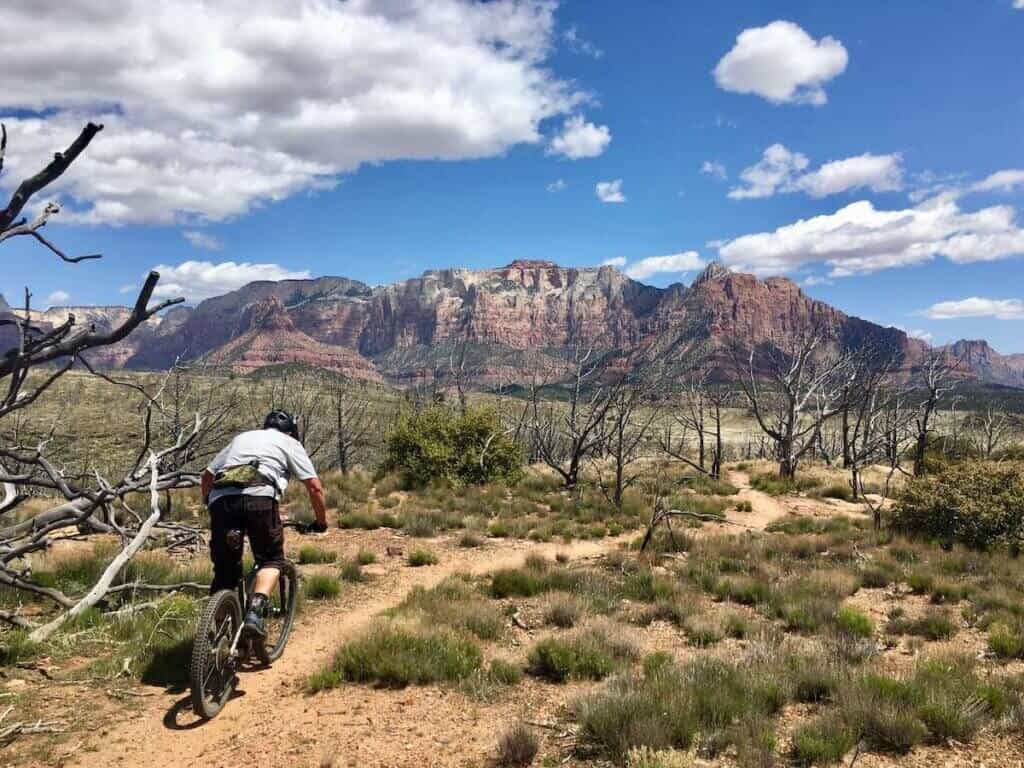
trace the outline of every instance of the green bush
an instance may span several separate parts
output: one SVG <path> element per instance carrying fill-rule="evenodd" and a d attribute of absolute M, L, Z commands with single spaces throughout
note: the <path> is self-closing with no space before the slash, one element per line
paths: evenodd
<path fill-rule="evenodd" d="M 460 485 L 494 482 L 514 483 L 521 477 L 523 460 L 518 447 L 502 430 L 497 413 L 490 409 L 470 408 L 460 415 L 440 406 L 402 416 L 386 438 L 384 470 L 401 470 L 413 485 L 424 486 L 430 482 L 441 479 Z"/>
<path fill-rule="evenodd" d="M 602 629 L 595 628 L 579 632 L 568 638 L 552 637 L 539 641 L 531 650 L 528 657 L 528 668 L 531 674 L 556 682 L 563 682 L 570 679 L 579 680 L 600 680 L 615 671 L 621 663 L 634 657 L 636 652 L 634 647 Z"/>
<path fill-rule="evenodd" d="M 337 556 L 335 552 L 323 549 L 310 545 L 305 545 L 300 548 L 298 555 L 298 562 L 300 565 L 309 564 L 320 564 L 334 562 Z"/>
<path fill-rule="evenodd" d="M 383 686 L 402 687 L 411 684 L 424 684 L 442 681 L 455 681 L 467 678 L 482 665 L 482 653 L 479 647 L 471 638 L 451 632 L 421 632 L 390 624 L 380 624 L 366 635 L 343 646 L 329 667 L 313 675 L 309 681 L 309 687 L 313 692 L 335 687 L 345 680 L 356 682 L 373 682 Z"/>
<path fill-rule="evenodd" d="M 321 600 L 335 598 L 340 594 L 341 586 L 339 582 L 335 577 L 325 574 L 313 574 L 304 580 L 304 594 L 306 598 L 314 600 Z"/>
<path fill-rule="evenodd" d="M 850 729 L 840 718 L 834 715 L 824 715 L 801 725 L 796 728 L 792 737 L 794 758 L 800 765 L 815 766 L 822 766 L 839 762 L 853 747 L 856 741 L 854 733 Z"/>
<path fill-rule="evenodd" d="M 851 637 L 864 638 L 870 637 L 873 633 L 874 628 L 870 618 L 861 612 L 850 606 L 843 606 L 837 612 L 835 618 L 835 624 L 840 633 Z"/>
<path fill-rule="evenodd" d="M 429 550 L 421 548 L 411 550 L 407 558 L 408 565 L 412 567 L 419 567 L 438 564 L 438 556 L 433 552 Z"/>
<path fill-rule="evenodd" d="M 893 527 L 902 531 L 948 542 L 956 541 L 974 549 L 987 549 L 997 546 L 1019 547 L 1024 531 L 1024 465 L 1012 463 L 998 464 L 979 461 L 967 461 L 945 466 L 939 474 L 916 478 L 907 484 L 893 509 Z"/>

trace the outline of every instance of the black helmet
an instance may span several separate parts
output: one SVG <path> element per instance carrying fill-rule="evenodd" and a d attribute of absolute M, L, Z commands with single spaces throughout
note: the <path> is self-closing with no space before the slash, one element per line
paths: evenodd
<path fill-rule="evenodd" d="M 263 429 L 275 429 L 296 439 L 299 439 L 298 427 L 297 423 L 293 416 L 282 410 L 271 411 L 265 418 Z"/>

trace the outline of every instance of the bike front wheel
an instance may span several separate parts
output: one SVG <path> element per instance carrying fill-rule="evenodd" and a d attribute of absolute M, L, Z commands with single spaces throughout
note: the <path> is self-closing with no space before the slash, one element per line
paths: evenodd
<path fill-rule="evenodd" d="M 268 665 L 277 660 L 282 654 L 291 632 L 296 610 L 298 594 L 298 576 L 294 564 L 287 562 L 279 567 L 279 576 L 276 588 L 269 597 L 265 625 L 267 633 L 264 639 L 253 642 L 252 650 L 264 665 Z M 245 592 L 250 595 L 256 572 L 255 570 L 249 574 Z"/>
<path fill-rule="evenodd" d="M 193 711 L 207 720 L 217 715 L 234 691 L 236 662 L 232 655 L 231 648 L 242 621 L 241 604 L 234 590 L 220 590 L 209 598 L 199 619 L 194 641 L 189 672 Z"/>

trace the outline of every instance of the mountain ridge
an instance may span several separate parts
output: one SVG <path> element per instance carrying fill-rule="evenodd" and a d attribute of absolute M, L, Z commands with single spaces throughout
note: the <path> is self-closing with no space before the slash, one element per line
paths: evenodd
<path fill-rule="evenodd" d="M 449 367 L 452 349 L 464 342 L 472 352 L 474 374 L 482 385 L 522 383 L 530 363 L 564 366 L 565 351 L 578 344 L 623 357 L 626 365 L 639 366 L 679 359 L 698 347 L 721 356 L 734 338 L 746 346 L 789 340 L 813 324 L 826 328 L 831 343 L 839 347 L 857 346 L 870 338 L 897 351 L 908 367 L 923 358 L 929 347 L 898 329 L 881 326 L 845 313 L 804 293 L 796 283 L 784 277 L 758 278 L 712 262 L 688 285 L 679 282 L 660 289 L 632 279 L 614 267 L 563 267 L 548 260 L 516 260 L 505 266 L 485 269 L 450 268 L 426 271 L 418 277 L 374 287 L 340 276 L 255 282 L 187 308 L 175 308 L 95 359 L 106 367 L 165 368 L 175 360 L 207 360 L 245 373 L 270 364 L 299 363 L 336 370 L 352 377 L 403 384 L 428 380 Z M 982 340 L 962 340 L 943 348 L 964 361 L 969 373 L 984 382 L 1024 388 L 1024 355 L 1001 355 Z M 74 308 L 79 321 L 111 324 L 125 307 Z M 39 321 L 58 321 L 72 309 L 52 308 L 38 315 Z"/>

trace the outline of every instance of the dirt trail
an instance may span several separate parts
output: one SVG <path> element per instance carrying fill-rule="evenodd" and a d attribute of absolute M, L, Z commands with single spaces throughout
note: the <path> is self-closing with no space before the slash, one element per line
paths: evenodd
<path fill-rule="evenodd" d="M 731 521 L 758 530 L 763 530 L 773 522 L 786 516 L 789 512 L 786 506 L 778 499 L 751 487 L 749 474 L 732 469 L 729 473 L 729 479 L 731 483 L 740 489 L 736 498 L 742 501 L 749 501 L 752 507 L 752 512 L 741 512 L 731 507 L 726 513 L 726 518 Z"/>
<path fill-rule="evenodd" d="M 238 694 L 217 719 L 205 723 L 196 719 L 186 705 L 187 693 L 163 693 L 148 698 L 141 712 L 113 728 L 88 735 L 82 745 L 61 764 L 69 766 L 150 765 L 157 759 L 161 765 L 206 767 L 251 764 L 266 766 L 320 765 L 330 745 L 353 738 L 351 711 L 338 709 L 338 700 L 358 700 L 353 706 L 360 711 L 371 695 L 383 699 L 385 707 L 398 701 L 397 719 L 404 721 L 402 699 L 449 695 L 431 690 L 378 692 L 355 685 L 311 697 L 301 691 L 305 678 L 329 659 L 342 640 L 358 634 L 381 612 L 398 604 L 414 586 L 430 587 L 456 572 L 476 574 L 520 564 L 529 552 L 551 557 L 563 551 L 574 560 L 597 556 L 634 537 L 634 533 L 617 538 L 568 544 L 532 544 L 528 542 L 503 542 L 502 549 L 446 550 L 439 566 L 410 569 L 396 558 L 384 563 L 387 571 L 373 580 L 371 588 L 343 594 L 343 598 L 332 604 L 321 604 L 301 617 L 282 659 L 271 668 L 242 674 Z M 375 756 L 363 754 L 358 762 L 339 762 L 335 765 L 436 765 L 408 753 L 407 735 L 373 727 L 374 715 L 362 715 L 363 723 L 373 731 Z M 345 532 L 331 532 L 330 543 L 344 544 Z M 409 728 L 417 728 L 417 718 L 411 718 Z"/>

